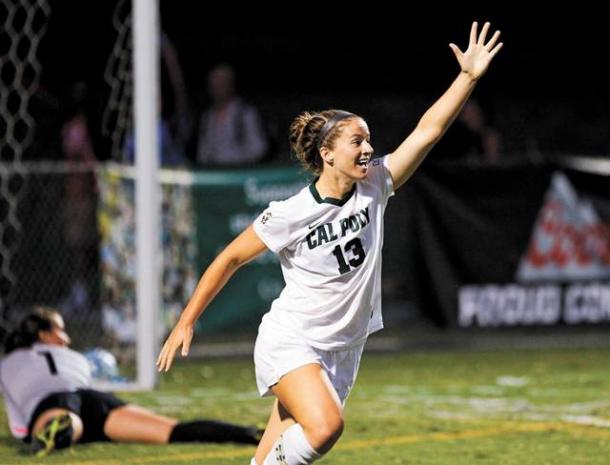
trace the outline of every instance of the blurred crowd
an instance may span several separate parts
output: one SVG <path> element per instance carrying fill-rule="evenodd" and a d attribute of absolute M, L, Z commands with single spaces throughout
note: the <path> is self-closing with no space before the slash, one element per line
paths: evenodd
<path fill-rule="evenodd" d="M 414 119 L 433 97 L 414 93 L 397 96 L 347 93 L 343 95 L 308 94 L 244 95 L 240 93 L 239 71 L 231 63 L 221 61 L 207 69 L 207 81 L 187 87 L 178 51 L 166 34 L 160 38 L 161 88 L 159 104 L 161 118 L 158 124 L 161 164 L 166 167 L 206 168 L 211 167 L 245 167 L 268 163 L 291 163 L 286 133 L 290 118 L 301 109 L 326 106 L 347 108 L 368 118 L 379 131 L 373 135 L 373 145 L 378 155 L 390 151 L 400 142 L 405 129 L 418 123 Z M 575 102 L 551 101 L 537 102 L 487 95 L 482 91 L 466 103 L 458 119 L 432 153 L 432 159 L 473 163 L 500 163 L 517 158 L 539 159 L 544 155 L 565 153 L 603 156 L 610 143 L 605 123 L 610 116 L 598 108 L 582 108 Z M 133 164 L 135 153 L 133 130 L 130 123 L 121 129 L 126 133 L 121 151 L 114 154 L 100 127 L 99 114 L 103 112 L 107 96 L 96 87 L 90 89 L 85 81 L 77 81 L 58 93 L 42 86 L 34 96 L 31 108 L 36 125 L 34 143 L 26 150 L 25 158 L 33 160 L 63 160 L 85 162 L 110 160 Z M 59 118 L 43 117 L 55 113 Z"/>

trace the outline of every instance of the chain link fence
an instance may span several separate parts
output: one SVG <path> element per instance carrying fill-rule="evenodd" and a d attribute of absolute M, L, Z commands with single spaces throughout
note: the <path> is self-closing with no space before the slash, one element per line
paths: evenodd
<path fill-rule="evenodd" d="M 62 313 L 77 349 L 96 346 L 113 347 L 120 343 L 113 332 L 103 326 L 103 288 L 100 252 L 99 193 L 97 176 L 99 169 L 84 108 L 76 108 L 74 94 L 83 90 L 69 82 L 56 82 L 58 73 L 53 68 L 53 58 L 67 52 L 59 48 L 65 39 L 52 23 L 66 13 L 63 4 L 52 0 L 0 0 L 0 326 L 3 332 L 9 331 L 35 304 L 57 307 Z M 107 86 L 102 93 L 98 84 L 96 98 L 103 127 L 97 149 L 114 153 L 121 159 L 120 150 L 131 127 L 131 1 L 119 0 L 110 4 L 108 17 L 99 19 L 108 22 L 105 51 L 93 59 L 99 61 L 99 76 L 90 78 Z M 61 85 L 75 93 L 67 98 Z"/>
<path fill-rule="evenodd" d="M 3 328 L 7 327 L 11 319 L 9 310 L 18 299 L 20 277 L 23 267 L 18 256 L 18 249 L 26 230 L 24 224 L 23 200 L 26 196 L 29 180 L 22 162 L 24 152 L 31 143 L 36 123 L 31 116 L 29 106 L 30 100 L 38 88 L 41 69 L 37 56 L 38 46 L 45 33 L 50 10 L 48 2 L 44 0 L 0 0 L 0 17 L 3 21 L 0 30 L 0 312 Z"/>
<path fill-rule="evenodd" d="M 99 236 L 96 216 L 97 186 L 93 167 L 70 164 L 44 163 L 22 163 L 19 172 L 24 181 L 15 210 L 15 218 L 19 225 L 20 230 L 11 254 L 11 271 L 13 280 L 8 291 L 2 293 L 3 315 L 8 327 L 17 322 L 34 305 L 44 305 L 58 308 L 64 316 L 76 347 L 95 346 L 109 343 L 100 329 L 100 297 Z M 4 170 L 10 178 L 10 171 L 5 166 Z"/>

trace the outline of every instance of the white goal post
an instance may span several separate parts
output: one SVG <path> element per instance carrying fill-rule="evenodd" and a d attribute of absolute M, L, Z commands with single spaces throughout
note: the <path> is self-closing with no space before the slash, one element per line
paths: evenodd
<path fill-rule="evenodd" d="M 152 389 L 156 383 L 155 355 L 158 349 L 157 332 L 160 311 L 161 267 L 160 256 L 160 200 L 158 174 L 159 168 L 157 121 L 160 116 L 158 108 L 159 96 L 159 15 L 158 0 L 134 0 L 133 7 L 134 46 L 133 51 L 135 99 L 134 106 L 136 181 L 136 227 L 137 283 L 136 295 L 137 309 L 137 385 L 144 389 Z"/>

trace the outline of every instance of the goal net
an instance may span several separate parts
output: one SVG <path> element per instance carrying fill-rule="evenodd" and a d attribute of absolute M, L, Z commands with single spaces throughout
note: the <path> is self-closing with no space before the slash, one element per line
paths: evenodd
<path fill-rule="evenodd" d="M 113 381 L 141 380 L 141 367 L 147 365 L 148 381 L 138 386 L 152 386 L 151 346 L 164 331 L 161 325 L 148 338 L 147 360 L 143 366 L 137 308 L 138 267 L 135 193 L 140 179 L 129 159 L 129 139 L 133 161 L 134 120 L 133 43 L 132 1 L 119 0 L 109 5 L 70 4 L 76 11 L 67 12 L 65 3 L 55 0 L 0 0 L 0 282 L 0 322 L 3 334 L 9 331 L 34 307 L 41 305 L 58 309 L 64 317 L 75 349 L 84 351 L 94 348 L 109 350 L 119 360 L 120 376 L 113 375 Z M 162 308 L 175 309 L 175 302 L 185 300 L 174 284 L 186 282 L 176 273 L 169 276 L 167 287 L 159 290 L 167 297 Z M 81 58 L 74 41 L 88 41 L 86 27 L 91 28 L 92 41 L 102 41 Z M 188 194 L 172 186 L 165 191 L 171 203 L 179 196 L 183 211 L 189 209 Z M 79 22 L 80 29 L 66 33 L 66 25 L 86 9 L 94 10 Z M 174 255 L 167 254 L 167 259 L 189 264 L 189 247 Z M 157 318 L 159 308 L 151 308 L 149 320 Z M 162 236 L 173 241 L 176 235 L 171 230 Z M 68 64 L 60 58 L 67 56 L 75 61 Z M 180 233 L 189 234 L 188 226 L 183 225 Z M 164 224 L 173 222 L 169 211 Z"/>

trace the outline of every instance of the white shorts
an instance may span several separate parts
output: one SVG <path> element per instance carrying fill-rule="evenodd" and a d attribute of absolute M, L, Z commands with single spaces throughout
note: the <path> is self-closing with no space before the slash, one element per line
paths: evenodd
<path fill-rule="evenodd" d="M 277 326 L 265 318 L 259 327 L 259 331 L 254 350 L 254 357 L 257 387 L 261 396 L 273 395 L 270 388 L 278 382 L 282 376 L 295 369 L 308 364 L 317 363 L 324 369 L 343 404 L 347 398 L 356 379 L 364 344 L 344 350 L 325 351 L 311 346 L 298 335 Z"/>

